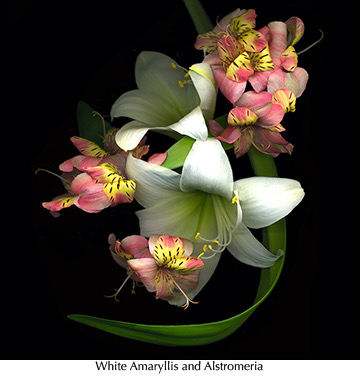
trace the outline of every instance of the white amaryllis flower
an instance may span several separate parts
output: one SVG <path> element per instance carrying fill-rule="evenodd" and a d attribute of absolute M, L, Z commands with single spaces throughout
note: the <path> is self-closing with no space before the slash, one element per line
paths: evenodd
<path fill-rule="evenodd" d="M 113 105 L 111 111 L 111 117 L 128 117 L 133 119 L 119 130 L 116 136 L 116 143 L 125 151 L 134 149 L 148 130 L 158 131 L 167 133 L 174 132 L 191 137 L 198 140 L 205 140 L 209 134 L 205 121 L 213 117 L 217 92 L 217 87 L 210 66 L 206 63 L 193 64 L 187 73 L 171 58 L 161 53 L 144 51 L 138 55 L 135 67 L 135 76 L 138 89 L 127 92 L 120 96 Z"/>
<path fill-rule="evenodd" d="M 142 236 L 163 233 L 191 240 L 195 244 L 194 254 L 205 252 L 202 258 L 205 264 L 200 274 L 199 284 L 188 296 L 192 299 L 202 289 L 214 272 L 222 252 L 227 248 L 240 262 L 259 267 L 271 267 L 282 254 L 282 250 L 275 256 L 263 246 L 251 233 L 247 227 L 260 228 L 268 226 L 286 216 L 302 200 L 304 193 L 299 183 L 292 179 L 256 177 L 233 181 L 233 173 L 227 156 L 219 141 L 213 138 L 202 141 L 196 141 L 185 161 L 181 175 L 167 168 L 148 163 L 129 155 L 126 167 L 127 176 L 137 183 L 136 199 L 145 209 L 138 211 L 137 215 L 140 221 L 140 229 Z M 183 299 L 177 297 L 171 302 L 179 305 L 183 304 Z"/>

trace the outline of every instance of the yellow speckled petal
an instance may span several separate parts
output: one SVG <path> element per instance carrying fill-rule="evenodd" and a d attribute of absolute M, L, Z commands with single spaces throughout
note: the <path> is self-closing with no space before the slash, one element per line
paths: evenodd
<path fill-rule="evenodd" d="M 252 68 L 250 58 L 247 52 L 245 51 L 242 53 L 231 63 L 226 72 L 226 77 L 234 81 L 239 82 L 246 81 L 254 72 Z"/>
<path fill-rule="evenodd" d="M 251 54 L 251 64 L 254 71 L 259 72 L 263 72 L 268 71 L 274 69 L 274 65 L 270 55 L 269 47 L 267 43 L 266 46 L 260 52 L 254 53 Z"/>
<path fill-rule="evenodd" d="M 240 34 L 246 31 L 255 27 L 255 23 L 256 13 L 254 9 L 249 9 L 247 12 L 239 16 L 232 19 L 230 24 L 231 30 L 234 36 L 236 37 L 240 36 Z"/>
<path fill-rule="evenodd" d="M 294 112 L 296 108 L 296 97 L 294 93 L 291 90 L 287 89 L 278 89 L 273 93 L 272 98 L 272 102 L 280 105 L 284 108 L 284 113 L 290 112 L 288 111 Z"/>
<path fill-rule="evenodd" d="M 70 139 L 75 146 L 82 154 L 86 156 L 93 157 L 101 158 L 107 156 L 109 156 L 109 154 L 95 143 L 83 138 L 75 136 Z"/>
<path fill-rule="evenodd" d="M 154 258 L 158 264 L 158 265 L 162 266 L 166 265 L 172 261 L 173 259 L 177 259 L 185 257 L 185 252 L 181 238 L 165 235 L 161 235 L 157 240 L 154 247 Z"/>
<path fill-rule="evenodd" d="M 132 180 L 127 180 L 123 177 L 119 176 L 117 179 L 109 183 L 105 183 L 103 188 L 104 192 L 110 203 L 114 205 L 116 204 L 123 203 L 132 202 L 135 194 L 136 188 L 136 183 Z"/>
<path fill-rule="evenodd" d="M 286 70 L 291 72 L 294 71 L 297 66 L 298 62 L 298 57 L 296 52 L 293 46 L 289 46 L 281 55 L 281 61 L 282 67 Z"/>

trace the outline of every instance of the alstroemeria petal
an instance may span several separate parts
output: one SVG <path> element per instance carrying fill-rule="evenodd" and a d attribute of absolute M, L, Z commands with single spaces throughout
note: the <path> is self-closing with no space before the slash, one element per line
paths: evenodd
<path fill-rule="evenodd" d="M 255 18 L 256 20 L 256 13 L 254 9 L 250 9 L 246 11 L 246 12 L 236 17 L 235 16 L 232 18 L 230 23 L 231 27 L 231 31 L 232 31 L 234 35 L 239 36 L 244 32 L 246 31 L 254 28 L 256 23 Z M 240 11 L 244 12 L 244 10 Z"/>
<path fill-rule="evenodd" d="M 258 120 L 258 116 L 251 110 L 245 107 L 235 107 L 229 112 L 228 117 L 228 124 L 234 126 L 245 126 L 253 124 Z"/>
<path fill-rule="evenodd" d="M 239 41 L 230 35 L 226 35 L 219 39 L 218 44 L 218 51 L 219 57 L 227 66 L 231 64 L 240 54 L 243 50 Z"/>
<path fill-rule="evenodd" d="M 284 114 L 290 111 L 293 112 L 296 110 L 296 97 L 294 93 L 291 90 L 287 89 L 278 89 L 273 93 L 272 98 L 273 103 L 277 103 L 277 104 L 281 105 L 284 110 Z"/>
<path fill-rule="evenodd" d="M 129 154 L 126 165 L 126 174 L 128 178 L 133 180 L 137 183 L 136 192 L 136 199 L 142 206 L 146 207 L 153 206 L 171 197 L 174 192 L 180 191 L 180 175 L 172 170 L 134 158 L 131 154 Z M 158 232 L 154 232 L 150 235 L 163 232 L 160 229 Z"/>
<path fill-rule="evenodd" d="M 237 180 L 234 184 L 234 188 L 238 190 L 240 203 L 243 213 L 243 221 L 249 228 L 261 228 L 269 226 L 287 215 L 300 203 L 304 196 L 304 192 L 299 182 L 291 179 L 262 177 L 253 177 Z"/>
<path fill-rule="evenodd" d="M 253 142 L 256 147 L 261 151 L 273 157 L 277 157 L 281 153 L 287 153 L 291 154 L 293 150 L 294 146 L 290 143 L 285 140 L 281 135 L 279 131 L 274 131 L 259 126 L 254 134 L 254 138 Z"/>
<path fill-rule="evenodd" d="M 268 83 L 268 92 L 273 93 L 278 89 L 283 89 L 285 88 L 290 90 L 294 93 L 296 97 L 300 97 L 304 91 L 308 80 L 308 74 L 306 70 L 298 66 L 293 72 L 285 72 L 279 69 L 272 73 L 269 78 Z"/>
<path fill-rule="evenodd" d="M 285 23 L 279 21 L 269 22 L 268 27 L 270 32 L 271 40 L 270 38 L 269 45 L 272 59 L 273 58 L 280 58 L 280 57 L 283 52 L 287 47 L 287 27 Z"/>
<path fill-rule="evenodd" d="M 222 66 L 214 68 L 214 76 L 218 86 L 223 95 L 233 104 L 236 103 L 243 94 L 244 93 L 247 82 L 246 80 L 241 81 L 237 82 L 230 79 L 226 76 L 226 73 Z"/>
<path fill-rule="evenodd" d="M 258 52 L 252 54 L 251 60 L 251 64 L 254 71 L 259 72 L 266 72 L 274 69 L 274 64 L 270 55 L 270 52 L 268 44 L 266 43 L 265 47 L 261 50 Z"/>
<path fill-rule="evenodd" d="M 103 188 L 103 184 L 97 183 L 86 173 L 82 173 L 75 177 L 76 178 L 72 181 L 71 188 L 74 193 L 78 195 L 78 196 L 72 198 L 74 204 L 83 210 L 87 212 L 94 213 L 98 212 L 111 205 L 107 198 L 104 192 Z"/>
<path fill-rule="evenodd" d="M 158 266 L 153 258 L 146 258 L 132 259 L 128 260 L 128 264 L 130 268 L 144 284 L 146 288 L 150 293 L 156 291 L 155 283 L 155 279 L 158 272 Z"/>
<path fill-rule="evenodd" d="M 156 262 L 161 266 L 167 266 L 174 259 L 183 258 L 185 255 L 183 244 L 181 238 L 167 235 L 161 235 L 157 240 L 154 247 L 153 255 Z"/>
<path fill-rule="evenodd" d="M 300 18 L 296 17 L 290 17 L 285 23 L 287 27 L 288 32 L 288 45 L 293 45 L 297 43 L 300 40 L 304 33 L 304 24 L 302 20 Z"/>
<path fill-rule="evenodd" d="M 259 52 L 263 50 L 266 46 L 267 44 L 266 38 L 259 32 L 255 30 L 251 29 L 249 29 L 240 35 L 239 39 L 239 43 L 242 45 L 245 50 L 245 51 L 252 52 Z"/>
<path fill-rule="evenodd" d="M 286 70 L 288 71 L 292 71 L 297 67 L 298 61 L 298 57 L 296 52 L 293 46 L 289 46 L 281 55 L 281 59 L 280 59 L 282 67 Z"/>
<path fill-rule="evenodd" d="M 259 118 L 258 119 L 256 123 L 259 126 L 267 128 L 268 127 L 273 127 L 278 125 L 282 120 L 284 115 L 284 111 L 281 105 L 277 104 L 269 104 L 269 105 L 257 110 L 256 113 Z"/>
<path fill-rule="evenodd" d="M 204 50 L 208 53 L 212 53 L 216 51 L 217 51 L 217 43 L 219 39 L 219 34 L 213 31 L 209 31 L 209 32 L 204 33 L 197 36 L 196 41 L 194 47 L 199 50 Z"/>
<path fill-rule="evenodd" d="M 186 159 L 184 164 L 180 182 L 180 187 L 182 191 L 189 191 L 196 189 L 212 194 L 217 194 L 230 200 L 233 196 L 233 176 L 231 166 L 227 156 L 220 142 L 214 138 L 209 138 L 205 141 L 196 141 Z"/>
<path fill-rule="evenodd" d="M 272 101 L 272 97 L 271 94 L 265 91 L 258 93 L 254 91 L 248 91 L 242 95 L 235 105 L 239 107 L 243 107 L 248 108 L 252 110 L 256 113 L 257 110 L 263 107 L 268 104 Z"/>
<path fill-rule="evenodd" d="M 95 143 L 86 139 L 76 136 L 75 136 L 71 138 L 70 139 L 74 145 L 83 155 L 91 157 L 101 158 L 110 155 Z"/>
<path fill-rule="evenodd" d="M 253 266 L 263 268 L 267 268 L 272 266 L 276 261 L 283 253 L 279 251 L 278 255 L 274 255 L 269 251 L 253 236 L 243 222 L 233 234 L 231 243 L 228 247 L 228 249 L 235 258 L 241 262 Z"/>
<path fill-rule="evenodd" d="M 201 259 L 198 259 L 194 257 L 184 257 L 182 258 L 177 258 L 173 259 L 166 264 L 166 268 L 174 270 L 179 273 L 183 275 L 186 275 L 195 271 L 203 268 L 204 264 Z"/>
<path fill-rule="evenodd" d="M 243 52 L 239 54 L 237 58 L 230 64 L 226 71 L 226 77 L 236 82 L 238 82 L 247 81 L 250 76 L 254 73 L 254 71 L 251 64 L 250 58 L 247 52 L 243 50 Z"/>
<path fill-rule="evenodd" d="M 59 211 L 64 208 L 66 208 L 74 204 L 72 200 L 74 196 L 69 196 L 68 192 L 67 194 L 62 195 L 55 198 L 51 201 L 47 202 L 43 202 L 42 205 L 45 208 L 51 211 Z"/>
<path fill-rule="evenodd" d="M 136 235 L 130 235 L 132 236 L 125 237 L 121 242 L 121 247 L 128 252 L 133 256 L 133 258 L 139 259 L 140 258 L 150 258 L 152 257 L 149 251 L 148 246 L 148 240 L 142 236 Z"/>

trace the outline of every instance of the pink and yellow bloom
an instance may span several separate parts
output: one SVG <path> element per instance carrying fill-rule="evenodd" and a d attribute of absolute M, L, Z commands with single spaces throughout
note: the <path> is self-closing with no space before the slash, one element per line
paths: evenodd
<path fill-rule="evenodd" d="M 238 9 L 223 18 L 213 30 L 209 32 L 198 36 L 195 44 L 195 48 L 211 53 L 205 57 L 204 62 L 210 64 L 213 70 L 214 76 L 221 91 L 230 102 L 235 103 L 243 93 L 245 89 L 247 81 L 257 72 L 265 72 L 273 69 L 274 65 L 271 58 L 267 41 L 264 35 L 259 31 L 254 30 L 256 14 L 253 9 L 247 10 L 242 10 Z"/>
<path fill-rule="evenodd" d="M 255 91 L 260 92 L 266 88 L 270 93 L 274 93 L 278 89 L 288 89 L 292 91 L 296 97 L 300 97 L 306 86 L 308 78 L 308 74 L 305 69 L 298 67 L 298 56 L 295 50 L 294 46 L 301 38 L 304 32 L 304 23 L 297 17 L 292 17 L 285 22 L 278 21 L 269 23 L 268 25 L 260 29 L 268 42 L 270 54 L 274 64 L 274 69 L 267 72 L 259 72 L 252 76 L 249 80 Z"/>
<path fill-rule="evenodd" d="M 58 167 L 63 173 L 60 177 L 69 194 L 62 195 L 49 202 L 44 202 L 43 206 L 53 212 L 53 215 L 58 216 L 57 212 L 72 205 L 75 205 L 84 211 L 91 213 L 97 213 L 110 206 L 114 206 L 121 203 L 127 203 L 132 202 L 135 194 L 136 184 L 133 180 L 128 180 L 125 175 L 125 167 L 126 159 L 128 154 L 121 150 L 114 142 L 114 131 L 118 129 L 111 129 L 105 137 L 104 147 L 107 151 L 96 144 L 83 138 L 77 137 L 72 137 L 71 140 L 81 154 L 67 160 Z M 140 157 L 148 151 L 148 146 L 137 147 L 133 156 Z"/>
<path fill-rule="evenodd" d="M 283 119 L 284 113 L 287 109 L 294 111 L 294 96 L 291 91 L 286 92 L 279 90 L 274 98 L 269 92 L 257 93 L 253 91 L 246 92 L 236 103 L 234 108 L 229 112 L 227 120 L 228 126 L 224 129 L 215 121 L 209 121 L 211 132 L 220 140 L 234 145 L 234 151 L 237 157 L 241 156 L 247 152 L 252 145 L 262 152 L 275 157 L 282 153 L 291 153 L 294 147 L 284 139 L 280 134 L 284 129 L 280 123 Z"/>
<path fill-rule="evenodd" d="M 170 301 L 176 296 L 181 295 L 185 296 L 186 302 L 182 307 L 187 308 L 190 302 L 195 303 L 188 298 L 186 292 L 190 290 L 194 290 L 198 284 L 200 272 L 204 265 L 201 259 L 190 256 L 193 250 L 193 244 L 188 240 L 173 236 L 165 235 L 152 235 L 149 240 L 149 249 L 151 256 L 150 258 L 143 258 L 129 259 L 127 262 L 132 272 L 142 281 L 149 292 L 156 292 L 156 298 L 159 298 Z"/>

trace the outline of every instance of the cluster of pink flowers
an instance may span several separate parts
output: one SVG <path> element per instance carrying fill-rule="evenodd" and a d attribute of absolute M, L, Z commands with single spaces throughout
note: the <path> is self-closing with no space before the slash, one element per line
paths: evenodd
<path fill-rule="evenodd" d="M 210 120 L 210 128 L 213 134 L 220 140 L 234 145 L 234 150 L 237 157 L 244 155 L 252 144 L 261 151 L 274 157 L 282 153 L 291 153 L 294 147 L 279 134 L 286 129 L 280 124 L 286 111 L 295 111 L 296 98 L 300 97 L 306 86 L 308 78 L 308 74 L 305 69 L 298 67 L 298 57 L 294 46 L 301 38 L 304 32 L 304 23 L 298 17 L 292 17 L 285 22 L 272 22 L 258 30 L 254 30 L 256 23 L 256 14 L 254 9 L 244 10 L 237 9 L 220 20 L 212 31 L 199 35 L 194 47 L 207 53 L 203 61 L 211 65 L 215 79 L 220 90 L 234 107 L 229 113 L 227 121 L 228 125 L 225 129 L 218 123 Z M 253 91 L 245 92 L 247 81 L 251 84 Z"/>
<path fill-rule="evenodd" d="M 129 203 L 133 201 L 137 184 L 132 180 L 127 179 L 125 173 L 125 163 L 129 152 L 125 152 L 119 148 L 115 142 L 114 136 L 118 130 L 117 128 L 111 128 L 105 136 L 104 143 L 104 149 L 93 142 L 77 136 L 72 137 L 71 140 L 75 147 L 79 150 L 80 154 L 75 156 L 59 165 L 59 169 L 63 172 L 60 177 L 67 191 L 67 193 L 61 195 L 48 202 L 43 202 L 43 207 L 51 211 L 51 214 L 56 217 L 60 215 L 59 211 L 72 205 L 76 206 L 82 210 L 89 213 L 97 213 L 108 207 L 117 205 L 121 203 Z M 141 144 L 132 152 L 135 157 L 140 158 L 149 151 L 149 146 Z"/>

